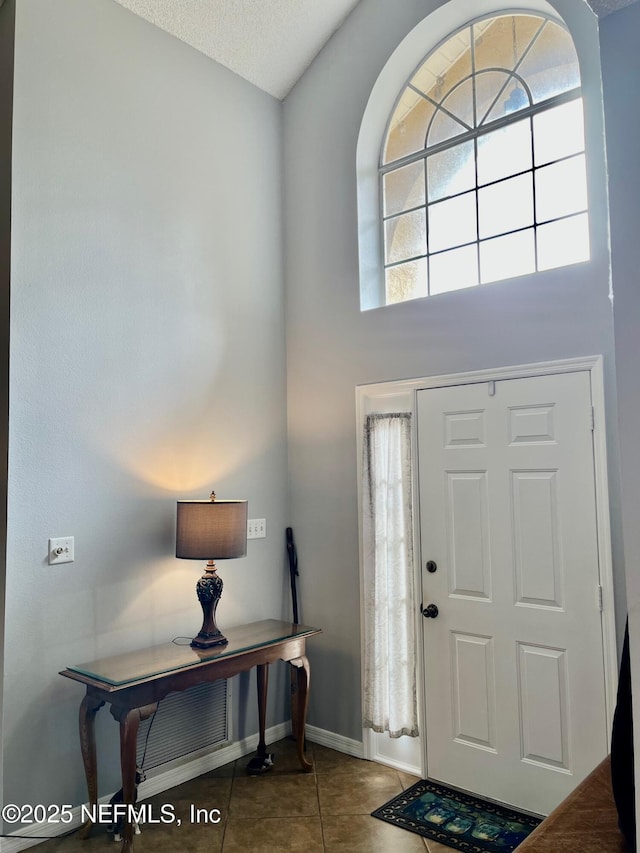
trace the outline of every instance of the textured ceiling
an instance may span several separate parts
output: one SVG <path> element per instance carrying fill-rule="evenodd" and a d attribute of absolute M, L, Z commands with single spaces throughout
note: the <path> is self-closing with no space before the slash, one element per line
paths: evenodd
<path fill-rule="evenodd" d="M 602 17 L 612 12 L 638 1 L 636 0 L 588 0 L 589 4 L 599 17 Z"/>
<path fill-rule="evenodd" d="M 326 42 L 357 4 L 358 0 L 116 0 L 118 3 L 207 55 L 262 89 L 280 99 L 284 98 Z"/>
<path fill-rule="evenodd" d="M 284 98 L 332 34 L 360 0 L 115 0 L 121 5 L 212 58 L 260 88 L 280 99 Z M 639 1 L 635 0 L 587 0 L 592 9 L 600 17 Z M 387 0 L 391 4 L 399 0 Z"/>

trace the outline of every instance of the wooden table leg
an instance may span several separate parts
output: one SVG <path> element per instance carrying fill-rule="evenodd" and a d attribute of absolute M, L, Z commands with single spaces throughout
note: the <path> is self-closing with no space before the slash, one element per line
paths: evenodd
<path fill-rule="evenodd" d="M 249 775 L 260 775 L 270 770 L 273 765 L 274 756 L 267 752 L 265 736 L 268 678 L 268 671 L 269 664 L 256 664 L 257 678 L 257 687 L 259 722 L 259 739 L 256 754 L 247 765 L 247 771 Z"/>
<path fill-rule="evenodd" d="M 290 663 L 289 667 L 290 689 L 290 706 L 292 733 L 293 740 L 297 740 L 297 732 L 299 727 L 298 720 L 298 700 L 297 695 L 298 681 L 297 668 Z"/>
<path fill-rule="evenodd" d="M 86 777 L 89 801 L 89 805 L 95 810 L 98 798 L 97 760 L 96 755 L 95 728 L 95 716 L 105 702 L 87 694 L 80 705 L 79 716 L 79 729 L 81 749 Z M 93 824 L 89 818 L 79 831 L 79 837 L 85 839 L 89 837 Z"/>
<path fill-rule="evenodd" d="M 298 757 L 302 767 L 305 772 L 311 772 L 313 769 L 313 764 L 306 758 L 304 750 L 306 717 L 308 704 L 308 692 L 310 680 L 310 668 L 308 660 L 306 656 L 301 657 L 290 661 L 290 664 L 296 668 L 297 674 L 297 688 L 296 692 L 297 708 L 297 713 L 295 721 L 296 730 L 293 733 L 295 737 L 296 741 Z"/>
<path fill-rule="evenodd" d="M 268 684 L 268 671 L 269 664 L 259 664 L 257 667 L 257 684 L 258 702 L 259 724 L 259 740 L 257 750 L 258 756 L 263 762 L 267 754 L 265 737 L 266 721 L 266 715 Z"/>
<path fill-rule="evenodd" d="M 157 703 L 140 708 L 128 709 L 111 708 L 111 714 L 120 724 L 120 746 L 123 802 L 124 806 L 133 806 L 135 802 L 136 790 L 135 782 L 136 772 L 137 737 L 140 721 L 146 719 L 152 715 L 157 708 Z M 122 842 L 121 852 L 124 853 L 133 850 L 133 824 L 127 817 L 123 823 Z"/>

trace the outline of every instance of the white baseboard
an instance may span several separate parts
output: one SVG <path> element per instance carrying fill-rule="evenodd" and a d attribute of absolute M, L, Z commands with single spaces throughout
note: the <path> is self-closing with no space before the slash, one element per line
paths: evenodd
<path fill-rule="evenodd" d="M 153 776 L 139 786 L 138 799 L 142 800 L 174 787 L 253 752 L 257 746 L 259 738 L 257 733 L 244 739 L 235 742 L 179 766 Z M 81 814 L 82 806 L 77 806 L 72 811 L 72 821 L 64 824 L 41 823 L 31 824 L 16 831 L 16 836 L 9 836 L 0 840 L 0 853 L 18 853 L 43 842 L 43 837 L 52 838 L 79 829 L 82 823 Z M 288 721 L 269 728 L 264 734 L 268 744 L 282 739 L 290 734 L 291 726 Z M 108 803 L 113 794 L 107 794 L 99 799 L 99 804 Z"/>
<path fill-rule="evenodd" d="M 418 778 L 422 778 L 421 768 L 419 766 L 399 761 L 388 757 L 375 754 L 370 758 L 375 762 L 392 768 L 398 771 L 401 771 L 409 775 L 415 776 Z"/>
<path fill-rule="evenodd" d="M 310 725 L 306 725 L 306 736 L 308 740 L 312 742 L 358 758 L 364 758 L 364 752 L 363 743 Z"/>

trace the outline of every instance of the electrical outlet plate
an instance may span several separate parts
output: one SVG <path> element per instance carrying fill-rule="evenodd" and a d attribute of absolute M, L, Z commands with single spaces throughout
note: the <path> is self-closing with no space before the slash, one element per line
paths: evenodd
<path fill-rule="evenodd" d="M 249 519 L 247 525 L 247 538 L 249 539 L 266 538 L 266 519 Z"/>
<path fill-rule="evenodd" d="M 50 565 L 72 562 L 74 561 L 74 537 L 49 538 L 48 561 Z"/>

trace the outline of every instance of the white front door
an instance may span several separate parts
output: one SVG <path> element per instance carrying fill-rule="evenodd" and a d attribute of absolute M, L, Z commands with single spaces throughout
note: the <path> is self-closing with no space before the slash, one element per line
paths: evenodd
<path fill-rule="evenodd" d="M 438 617 L 424 619 L 425 696 L 427 717 L 427 765 L 430 778 L 544 815 L 554 808 L 608 752 L 596 520 L 590 379 L 587 371 L 422 390 L 417 395 L 421 553 L 423 561 L 422 605 L 436 604 Z M 435 564 L 436 571 L 427 571 L 427 560 Z"/>

